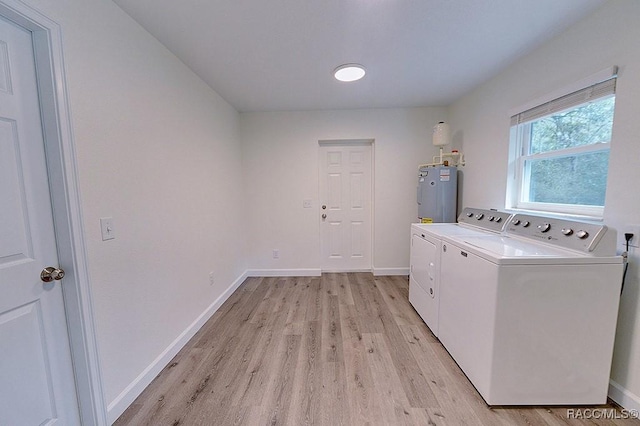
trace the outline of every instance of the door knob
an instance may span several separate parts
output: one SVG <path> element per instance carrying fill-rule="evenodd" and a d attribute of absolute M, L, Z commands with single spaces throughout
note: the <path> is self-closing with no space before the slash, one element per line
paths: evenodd
<path fill-rule="evenodd" d="M 58 268 L 52 267 L 47 267 L 42 270 L 40 277 L 43 282 L 51 282 L 55 280 L 58 281 L 62 279 L 65 275 L 64 270 Z"/>
<path fill-rule="evenodd" d="M 322 219 L 326 219 L 327 215 L 326 214 L 322 214 L 321 218 L 322 216 Z"/>

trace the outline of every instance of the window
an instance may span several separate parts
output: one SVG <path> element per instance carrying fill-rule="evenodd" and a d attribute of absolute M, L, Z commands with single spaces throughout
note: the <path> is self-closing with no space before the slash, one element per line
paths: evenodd
<path fill-rule="evenodd" d="M 614 114 L 616 78 L 610 79 L 527 110 L 512 117 L 510 143 L 510 184 L 508 188 L 507 207 L 512 208 L 600 217 L 603 213 L 607 181 L 609 153 Z"/>

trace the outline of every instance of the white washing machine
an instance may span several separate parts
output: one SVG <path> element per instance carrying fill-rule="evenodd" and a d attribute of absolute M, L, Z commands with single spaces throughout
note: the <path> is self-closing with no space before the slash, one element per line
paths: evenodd
<path fill-rule="evenodd" d="M 438 336 L 439 299 L 440 287 L 440 260 L 443 235 L 491 235 L 501 232 L 512 214 L 492 210 L 465 208 L 458 218 L 458 223 L 411 224 L 411 233 L 410 280 L 409 289 L 409 301 L 436 337 Z"/>
<path fill-rule="evenodd" d="M 444 236 L 442 244 L 439 325 L 439 339 L 489 405 L 593 405 L 606 404 L 623 269 L 622 257 L 615 255 L 616 233 L 603 225 L 517 214 L 511 218 L 502 235 L 488 236 Z"/>

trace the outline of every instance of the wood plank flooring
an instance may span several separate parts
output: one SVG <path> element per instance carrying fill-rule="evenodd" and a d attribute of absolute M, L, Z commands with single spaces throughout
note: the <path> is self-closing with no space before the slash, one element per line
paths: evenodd
<path fill-rule="evenodd" d="M 600 411 L 590 412 L 579 406 L 583 419 L 568 418 L 568 407 L 504 408 L 489 408 L 447 352 L 422 321 L 408 302 L 408 283 L 406 277 L 375 277 L 367 272 L 294 278 L 248 278 L 114 424 L 116 425 L 224 425 L 582 425 L 640 425 L 640 421 L 621 418 L 609 420 L 615 409 L 618 418 L 624 415 L 612 406 L 595 407 Z"/>

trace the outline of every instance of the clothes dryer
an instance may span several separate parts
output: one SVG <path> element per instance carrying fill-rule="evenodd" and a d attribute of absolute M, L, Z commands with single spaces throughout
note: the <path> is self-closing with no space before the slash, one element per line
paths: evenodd
<path fill-rule="evenodd" d="M 411 229 L 411 245 L 410 268 L 409 301 L 436 337 L 438 337 L 440 278 L 440 255 L 443 235 L 492 235 L 501 232 L 512 214 L 491 210 L 472 208 L 465 208 L 460 215 L 457 223 L 412 224 Z"/>

